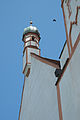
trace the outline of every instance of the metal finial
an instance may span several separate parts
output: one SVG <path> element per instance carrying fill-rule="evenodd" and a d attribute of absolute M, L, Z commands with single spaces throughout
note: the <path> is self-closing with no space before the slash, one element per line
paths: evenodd
<path fill-rule="evenodd" d="M 30 18 L 30 25 L 32 25 L 32 15 Z"/>
<path fill-rule="evenodd" d="M 32 25 L 32 21 L 30 21 L 30 25 Z"/>

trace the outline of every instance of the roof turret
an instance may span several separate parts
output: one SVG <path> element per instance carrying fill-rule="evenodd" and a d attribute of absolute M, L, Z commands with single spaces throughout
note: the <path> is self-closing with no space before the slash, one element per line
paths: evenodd
<path fill-rule="evenodd" d="M 24 29 L 23 36 L 24 38 L 24 35 L 29 33 L 33 33 L 37 34 L 40 39 L 40 34 L 38 30 L 35 26 L 32 26 L 32 21 L 30 21 L 30 26 Z"/>

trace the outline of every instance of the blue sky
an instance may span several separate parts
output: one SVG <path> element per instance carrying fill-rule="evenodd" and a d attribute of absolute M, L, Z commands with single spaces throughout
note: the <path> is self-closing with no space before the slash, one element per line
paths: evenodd
<path fill-rule="evenodd" d="M 25 27 L 29 26 L 30 16 L 32 16 L 33 25 L 37 27 L 39 29 L 41 36 L 40 47 L 42 56 L 47 57 L 53 59 L 58 59 L 59 56 L 64 43 L 66 39 L 65 32 L 63 17 L 61 6 L 61 0 L 1 0 L 0 3 L 0 120 L 16 120 L 18 119 L 19 111 L 20 106 L 22 89 L 23 85 L 24 77 L 22 73 L 22 64 L 23 46 L 22 37 L 23 31 Z M 52 21 L 53 19 L 54 18 L 56 19 L 56 23 Z"/>

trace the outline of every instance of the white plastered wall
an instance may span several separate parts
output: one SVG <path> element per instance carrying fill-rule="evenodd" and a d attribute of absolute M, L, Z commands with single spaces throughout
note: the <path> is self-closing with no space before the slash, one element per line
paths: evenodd
<path fill-rule="evenodd" d="M 68 32 L 68 36 L 69 36 L 70 24 L 70 22 L 76 21 L 75 20 L 77 10 L 77 6 L 80 6 L 80 0 L 72 0 L 70 1 L 70 5 L 71 15 L 69 19 L 69 13 L 67 4 L 68 0 L 64 0 L 64 3 L 63 4 L 65 16 L 67 28 Z"/>
<path fill-rule="evenodd" d="M 30 74 L 28 78 L 26 78 L 25 83 L 24 91 L 23 96 L 22 106 L 20 116 L 20 120 L 59 120 L 58 110 L 57 97 L 57 92 L 55 84 L 56 80 L 54 72 L 55 72 L 55 68 L 52 67 L 44 63 L 43 63 L 32 57 L 31 58 L 31 69 Z"/>
<path fill-rule="evenodd" d="M 39 49 L 29 48 L 27 48 L 28 54 L 28 63 L 31 63 L 31 57 L 30 53 L 36 53 L 34 54 L 39 55 L 39 51 L 41 51 Z"/>
<path fill-rule="evenodd" d="M 80 120 L 80 41 L 73 55 L 67 68 L 66 71 L 65 71 L 63 76 L 61 80 L 59 86 L 60 84 L 60 88 L 61 102 L 62 108 L 63 120 Z"/>
<path fill-rule="evenodd" d="M 78 15 L 77 20 L 78 22 L 76 26 L 76 24 L 72 25 L 72 29 L 71 29 L 71 25 L 70 23 L 73 22 L 71 23 L 76 22 L 77 6 L 78 7 L 80 7 L 80 0 L 64 0 L 63 5 L 65 16 L 66 24 L 67 28 L 68 36 L 69 41 L 70 41 L 71 38 L 72 43 L 72 47 L 73 47 L 80 32 L 80 8 L 78 11 Z M 71 11 L 71 15 L 69 18 L 69 11 Z M 71 52 L 70 42 L 69 42 L 70 52 Z M 71 34 L 70 32 L 70 28 L 71 30 Z M 70 34 L 72 35 L 69 36 L 69 34 Z M 69 3 L 69 5 L 66 4 Z"/>
<path fill-rule="evenodd" d="M 78 36 L 80 32 L 80 8 L 78 11 L 77 24 L 77 25 L 74 24 L 72 28 L 71 34 L 72 42 L 72 46 L 74 46 L 75 42 L 76 41 Z"/>

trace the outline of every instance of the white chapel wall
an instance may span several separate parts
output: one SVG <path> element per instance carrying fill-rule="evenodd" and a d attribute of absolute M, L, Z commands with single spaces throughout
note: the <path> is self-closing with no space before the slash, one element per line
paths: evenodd
<path fill-rule="evenodd" d="M 71 38 L 72 44 L 73 47 L 74 45 L 76 40 L 80 32 L 80 0 L 64 0 L 63 5 L 65 17 L 66 27 L 67 27 L 68 37 L 69 41 Z M 79 8 L 77 12 L 77 6 Z M 77 14 L 77 18 L 76 20 L 76 16 Z M 71 27 L 71 23 L 72 21 L 72 25 Z M 78 15 L 77 13 L 78 11 Z M 77 21 L 77 25 L 76 23 Z"/>
<path fill-rule="evenodd" d="M 71 35 L 72 41 L 72 45 L 73 47 L 75 43 L 80 32 L 80 8 L 78 11 L 77 21 L 77 25 L 74 24 L 72 28 Z"/>
<path fill-rule="evenodd" d="M 63 76 L 59 84 L 60 88 L 61 102 L 62 108 L 63 120 L 80 120 L 80 41 L 72 57 L 68 66 L 67 67 L 66 71 L 65 71 Z"/>
<path fill-rule="evenodd" d="M 35 53 L 33 54 L 39 55 L 39 51 L 41 50 L 38 49 L 30 48 L 26 48 L 28 49 L 28 62 L 31 63 L 31 57 L 30 53 Z"/>
<path fill-rule="evenodd" d="M 75 21 L 75 19 L 77 11 L 77 6 L 80 6 L 80 0 L 64 0 L 63 6 L 64 8 L 65 18 L 68 32 L 68 37 L 69 35 L 70 25 L 70 21 L 71 22 Z M 70 18 L 69 15 L 69 10 L 71 13 Z"/>
<path fill-rule="evenodd" d="M 67 4 L 68 0 L 64 0 L 63 6 L 64 8 L 65 17 L 67 30 L 68 32 L 68 37 L 69 35 L 70 24 L 69 13 Z"/>
<path fill-rule="evenodd" d="M 55 72 L 55 68 L 52 67 L 46 64 L 39 61 L 32 57 L 31 68 L 30 74 L 28 78 L 26 78 L 24 91 L 23 96 L 22 107 L 21 109 L 20 120 L 59 120 L 58 108 L 57 99 L 57 92 L 55 84 L 56 80 L 54 72 Z"/>

